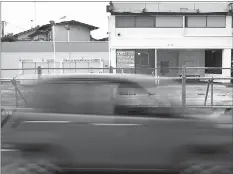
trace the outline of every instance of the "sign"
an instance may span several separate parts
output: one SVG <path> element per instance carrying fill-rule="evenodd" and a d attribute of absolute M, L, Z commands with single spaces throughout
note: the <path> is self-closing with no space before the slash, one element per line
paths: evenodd
<path fill-rule="evenodd" d="M 117 51 L 116 55 L 117 63 L 117 68 L 134 68 L 135 66 L 135 51 Z"/>

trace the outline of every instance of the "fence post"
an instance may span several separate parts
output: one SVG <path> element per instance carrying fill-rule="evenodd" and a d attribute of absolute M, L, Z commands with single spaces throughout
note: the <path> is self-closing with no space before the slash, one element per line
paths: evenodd
<path fill-rule="evenodd" d="M 38 66 L 37 70 L 38 78 L 40 78 L 42 73 L 42 71 L 41 66 Z"/>
<path fill-rule="evenodd" d="M 209 89 L 209 88 L 211 81 L 212 80 L 208 80 L 206 92 L 204 104 L 205 107 L 206 105 L 208 97 Z"/>
<path fill-rule="evenodd" d="M 16 85 L 17 85 L 15 78 L 13 78 L 12 81 L 12 83 L 15 89 L 15 94 L 16 104 L 16 108 L 18 108 L 18 94 Z"/>
<path fill-rule="evenodd" d="M 212 76 L 211 83 L 211 108 L 213 105 L 213 87 L 214 83 L 213 85 L 214 78 Z"/>
<path fill-rule="evenodd" d="M 182 69 L 182 105 L 184 109 L 186 106 L 186 66 L 183 66 Z"/>

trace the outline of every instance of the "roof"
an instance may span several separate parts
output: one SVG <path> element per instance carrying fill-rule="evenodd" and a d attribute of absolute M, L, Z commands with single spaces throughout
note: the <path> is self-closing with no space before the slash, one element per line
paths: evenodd
<path fill-rule="evenodd" d="M 68 21 L 64 21 L 56 24 L 57 25 L 67 25 L 71 24 L 76 25 L 81 25 L 86 27 L 90 29 L 90 30 L 94 30 L 99 29 L 98 27 L 84 23 L 78 21 L 72 20 Z"/>
<path fill-rule="evenodd" d="M 31 85 L 50 82 L 60 82 L 70 80 L 77 80 L 84 79 L 101 80 L 114 82 L 129 83 L 134 83 L 139 84 L 144 87 L 146 87 L 148 84 L 150 87 L 155 84 L 155 81 L 153 77 L 152 76 L 135 74 L 118 74 L 106 73 L 102 74 L 88 73 L 82 73 L 78 74 L 69 74 L 49 75 L 41 75 L 43 76 L 39 79 L 41 80 L 29 80 L 27 84 L 24 85 Z"/>
<path fill-rule="evenodd" d="M 86 27 L 90 29 L 91 30 L 99 29 L 98 27 L 91 25 L 83 23 L 78 21 L 72 20 L 68 21 L 63 21 L 55 24 L 58 25 L 81 25 Z M 46 24 L 41 26 L 37 29 L 40 30 L 46 30 L 51 28 L 51 24 Z"/>
<path fill-rule="evenodd" d="M 14 36 L 18 37 L 17 36 L 33 31 L 36 31 L 29 36 L 32 36 L 39 33 L 49 31 L 51 28 L 51 24 L 46 24 L 44 25 L 35 27 L 25 31 L 19 33 L 14 35 Z M 72 25 L 70 24 L 76 25 L 80 25 L 84 26 L 88 28 L 92 31 L 93 30 L 99 29 L 98 27 L 91 25 L 83 23 L 78 21 L 72 20 L 68 21 L 63 21 L 55 24 L 58 25 Z"/>
<path fill-rule="evenodd" d="M 45 80 L 67 80 L 87 79 L 105 80 L 114 81 L 122 81 L 127 82 L 125 81 L 132 82 L 149 82 L 154 81 L 154 78 L 152 76 L 137 74 L 120 74 L 106 73 L 102 74 L 92 73 L 82 73 L 78 74 L 69 74 L 51 75 L 46 75 L 42 77 L 42 81 Z"/>
<path fill-rule="evenodd" d="M 12 36 L 16 37 L 20 35 L 28 33 L 32 31 L 36 31 L 40 26 L 36 26 L 36 27 L 30 29 L 16 34 Z"/>

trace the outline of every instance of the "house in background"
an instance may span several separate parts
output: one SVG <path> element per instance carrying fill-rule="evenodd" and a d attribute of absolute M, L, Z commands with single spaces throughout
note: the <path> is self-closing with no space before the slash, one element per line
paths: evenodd
<path fill-rule="evenodd" d="M 69 20 L 71 21 L 63 21 L 55 24 L 55 41 L 64 41 L 62 42 L 69 41 L 90 41 L 92 37 L 91 36 L 91 31 L 98 29 L 99 28 L 88 24 L 83 23 L 73 20 Z M 47 24 L 45 25 L 39 26 L 14 35 L 13 37 L 14 37 L 16 41 L 53 41 L 52 25 L 51 24 Z"/>
<path fill-rule="evenodd" d="M 65 21 L 55 24 L 55 40 L 53 37 L 53 27 L 50 23 L 42 26 L 38 26 L 29 30 L 14 35 L 14 42 L 3 42 L 2 46 L 1 63 L 2 69 L 1 78 L 6 79 L 16 77 L 20 77 L 24 78 L 28 75 L 36 75 L 39 65 L 42 69 L 42 74 L 51 74 L 55 71 L 51 68 L 61 68 L 54 72 L 59 74 L 68 73 L 102 73 L 107 72 L 103 69 L 109 67 L 109 62 L 108 41 L 94 39 L 91 35 L 91 31 L 98 29 L 98 27 L 71 20 L 73 21 Z M 8 69 L 15 69 L 16 70 L 5 70 Z M 24 70 L 28 68 L 32 70 Z M 78 68 L 76 69 L 69 69 L 71 68 Z M 50 42 L 54 40 L 56 42 Z M 53 47 L 55 43 L 56 47 Z"/>

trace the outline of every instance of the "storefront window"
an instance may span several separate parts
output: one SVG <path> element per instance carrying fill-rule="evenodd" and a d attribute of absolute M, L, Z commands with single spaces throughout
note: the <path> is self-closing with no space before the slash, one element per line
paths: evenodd
<path fill-rule="evenodd" d="M 117 68 L 116 72 L 119 73 L 135 73 L 135 50 L 117 50 L 116 53 L 116 62 Z"/>

